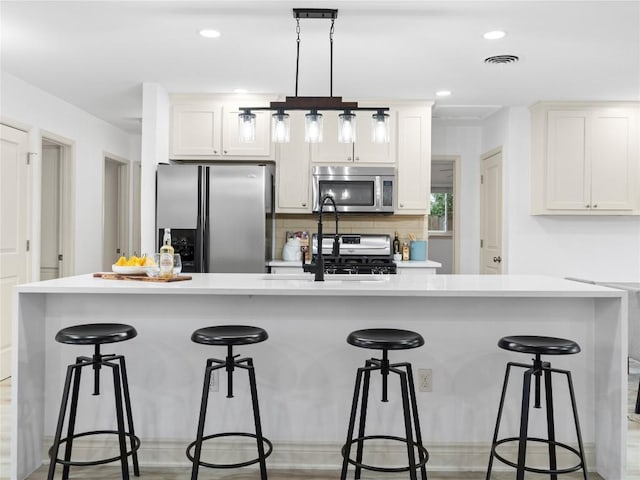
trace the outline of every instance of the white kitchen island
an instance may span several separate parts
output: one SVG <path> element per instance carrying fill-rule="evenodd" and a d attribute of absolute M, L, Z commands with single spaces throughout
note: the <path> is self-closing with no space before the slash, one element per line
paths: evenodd
<path fill-rule="evenodd" d="M 139 336 L 129 341 L 107 346 L 102 351 L 126 355 L 136 432 L 142 441 L 141 465 L 188 465 L 184 450 L 195 434 L 206 357 L 224 358 L 224 349 L 191 343 L 192 330 L 214 324 L 249 324 L 263 327 L 270 333 L 267 342 L 237 348 L 237 353 L 255 358 L 263 432 L 275 445 L 268 463 L 269 468 L 338 469 L 341 462 L 340 447 L 345 439 L 356 369 L 378 353 L 346 344 L 347 333 L 358 328 L 386 327 L 410 329 L 421 333 L 427 342 L 422 348 L 389 353 L 392 361 L 411 361 L 415 370 L 428 367 L 433 373 L 433 392 L 417 392 L 424 443 L 430 453 L 429 470 L 483 470 L 486 466 L 505 365 L 507 361 L 528 362 L 529 357 L 497 348 L 499 337 L 516 334 L 548 335 L 570 338 L 582 345 L 581 354 L 548 358 L 554 367 L 572 370 L 589 467 L 608 480 L 624 479 L 626 424 L 627 293 L 604 287 L 541 276 L 400 275 L 328 277 L 324 283 L 313 282 L 310 275 L 194 274 L 191 281 L 165 283 L 107 280 L 85 275 L 18 286 L 14 330 L 14 359 L 12 479 L 24 479 L 44 462 L 55 426 L 66 367 L 79 355 L 91 355 L 91 348 L 57 344 L 53 336 L 62 327 L 89 322 L 123 322 L 135 326 Z M 237 374 L 234 400 L 225 399 L 225 380 L 211 399 L 207 430 L 252 431 L 252 419 L 242 371 Z M 376 427 L 388 435 L 403 432 L 397 384 L 390 383 L 390 402 L 380 404 L 379 379 L 373 377 L 367 431 L 371 435 Z M 110 379 L 104 375 L 102 396 L 92 398 L 88 381 L 81 393 L 77 431 L 112 425 L 113 412 Z M 558 379 L 555 383 L 557 440 L 575 443 L 565 384 Z M 501 434 L 514 434 L 518 420 L 521 376 L 512 376 Z M 102 444 L 74 441 L 74 451 L 97 458 L 104 452 Z M 544 435 L 544 409 L 532 413 L 530 433 Z M 378 449 L 392 462 L 402 463 L 403 448 Z M 543 458 L 547 450 L 532 448 L 532 455 Z"/>

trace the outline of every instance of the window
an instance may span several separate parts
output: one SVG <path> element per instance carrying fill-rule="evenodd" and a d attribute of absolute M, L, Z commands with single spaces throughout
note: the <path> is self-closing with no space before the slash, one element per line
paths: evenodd
<path fill-rule="evenodd" d="M 438 192 L 436 191 L 431 193 L 429 224 L 429 232 L 434 233 L 447 233 L 453 230 L 454 195 L 450 192 Z"/>

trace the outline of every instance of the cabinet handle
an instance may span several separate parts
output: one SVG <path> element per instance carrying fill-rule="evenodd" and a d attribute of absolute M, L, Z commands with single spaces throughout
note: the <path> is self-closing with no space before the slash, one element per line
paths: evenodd
<path fill-rule="evenodd" d="M 213 150 L 214 155 L 215 154 L 218 154 L 218 151 L 217 150 Z"/>
<path fill-rule="evenodd" d="M 493 257 L 493 262 L 500 263 L 501 263 L 501 257 L 499 256 L 495 257 Z"/>
<path fill-rule="evenodd" d="M 594 203 L 593 208 L 597 208 L 598 206 L 599 205 L 595 204 Z"/>
<path fill-rule="evenodd" d="M 225 150 L 224 149 L 223 154 L 227 154 L 227 150 Z"/>
<path fill-rule="evenodd" d="M 355 157 L 355 161 L 358 162 L 360 161 L 359 156 L 357 157 Z"/>
<path fill-rule="evenodd" d="M 400 203 L 402 204 L 399 204 L 400 209 L 401 208 L 404 208 L 404 204 Z"/>
<path fill-rule="evenodd" d="M 348 156 L 347 159 L 347 161 L 352 161 L 352 157 L 350 156 Z"/>
<path fill-rule="evenodd" d="M 584 206 L 586 207 L 584 208 L 588 208 L 592 207 L 588 204 Z"/>
<path fill-rule="evenodd" d="M 302 207 L 306 207 L 308 205 L 306 203 L 302 203 Z"/>

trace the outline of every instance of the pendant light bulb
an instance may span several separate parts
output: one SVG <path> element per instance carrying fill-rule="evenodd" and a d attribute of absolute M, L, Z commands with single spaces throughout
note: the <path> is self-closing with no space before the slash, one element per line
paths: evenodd
<path fill-rule="evenodd" d="M 389 143 L 390 139 L 389 128 L 389 115 L 382 110 L 378 110 L 372 117 L 372 127 L 371 132 L 372 134 L 371 139 L 373 143 Z"/>
<path fill-rule="evenodd" d="M 318 110 L 313 110 L 309 113 L 305 114 L 305 142 L 310 143 L 318 143 L 322 142 L 323 138 L 323 116 L 316 111 Z"/>
<path fill-rule="evenodd" d="M 256 115 L 249 110 L 245 110 L 239 114 L 239 139 L 241 143 L 251 143 L 255 142 L 256 132 Z"/>
<path fill-rule="evenodd" d="M 290 116 L 282 111 L 278 112 L 273 114 L 272 117 L 272 141 L 275 143 L 290 143 Z"/>
<path fill-rule="evenodd" d="M 338 141 L 341 143 L 355 143 L 356 139 L 356 116 L 353 112 L 349 110 L 345 110 L 344 113 L 339 114 L 338 131 Z"/>

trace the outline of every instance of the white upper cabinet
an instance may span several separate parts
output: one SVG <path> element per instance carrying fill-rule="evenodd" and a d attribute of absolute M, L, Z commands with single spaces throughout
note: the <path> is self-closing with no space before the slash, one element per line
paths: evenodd
<path fill-rule="evenodd" d="M 311 213 L 310 182 L 311 182 L 310 149 L 309 144 L 304 141 L 304 112 L 294 111 L 289 113 L 290 117 L 290 143 L 276 144 L 276 198 L 276 213 Z"/>
<path fill-rule="evenodd" d="M 604 104 L 538 103 L 531 108 L 532 116 L 532 214 L 610 215 L 640 214 L 639 190 L 640 167 L 638 119 L 639 104 Z"/>
<path fill-rule="evenodd" d="M 274 156 L 270 133 L 271 116 L 269 111 L 253 111 L 256 115 L 256 137 L 254 142 L 248 143 L 239 142 L 239 124 L 238 115 L 240 111 L 239 107 L 269 105 L 266 100 L 251 98 L 237 102 L 220 96 L 186 95 L 172 96 L 171 115 L 170 159 L 204 160 L 229 159 L 272 160 Z"/>
<path fill-rule="evenodd" d="M 312 144 L 311 149 L 311 157 L 313 163 L 334 164 L 352 163 L 363 164 L 385 164 L 394 165 L 396 161 L 396 112 L 392 111 L 389 118 L 390 130 L 390 143 L 374 143 L 371 139 L 371 127 L 373 111 L 354 111 L 356 115 L 356 137 L 354 143 L 338 143 L 338 112 L 331 111 L 323 112 L 323 142 Z"/>
<path fill-rule="evenodd" d="M 398 108 L 397 147 L 397 177 L 396 181 L 397 197 L 396 214 L 413 215 L 425 215 L 429 213 L 430 199 L 431 131 L 431 111 L 432 101 L 420 106 L 407 106 Z"/>

